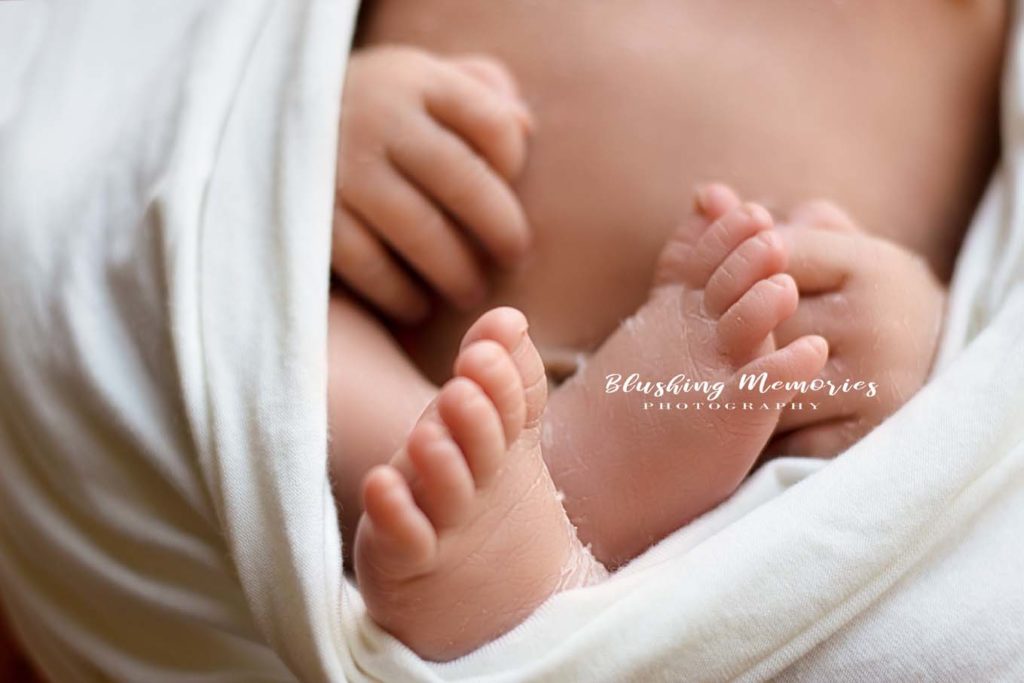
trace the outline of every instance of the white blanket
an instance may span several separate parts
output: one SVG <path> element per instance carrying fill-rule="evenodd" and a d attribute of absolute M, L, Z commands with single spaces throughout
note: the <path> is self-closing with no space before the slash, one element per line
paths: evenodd
<path fill-rule="evenodd" d="M 325 344 L 329 231 L 340 85 L 356 6 L 343 0 L 200 0 L 0 3 L 0 592 L 34 659 L 54 681 L 629 680 L 1024 680 L 1024 409 L 1024 175 L 1024 53 L 1015 41 L 1008 57 L 1003 164 L 979 212 L 958 265 L 940 370 L 927 388 L 861 443 L 829 465 L 783 459 L 764 468 L 729 502 L 664 542 L 605 584 L 556 596 L 514 633 L 447 666 L 424 663 L 367 621 L 358 593 L 343 577 L 336 514 L 326 475 Z"/>

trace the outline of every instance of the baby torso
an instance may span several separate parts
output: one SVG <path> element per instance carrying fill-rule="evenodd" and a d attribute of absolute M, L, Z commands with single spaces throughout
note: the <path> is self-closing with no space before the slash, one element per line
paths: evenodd
<path fill-rule="evenodd" d="M 496 274 L 487 306 L 513 304 L 527 313 L 535 342 L 550 357 L 593 348 L 646 298 L 654 260 L 679 217 L 689 210 L 694 185 L 702 181 L 723 180 L 782 215 L 800 200 L 826 196 L 845 206 L 866 228 L 924 254 L 942 277 L 947 277 L 963 230 L 995 160 L 997 96 L 1006 8 L 1002 1 L 909 0 L 897 3 L 878 0 L 853 3 L 794 0 L 760 3 L 737 0 L 504 0 L 380 0 L 365 8 L 360 42 L 411 44 L 442 54 L 487 53 L 506 62 L 538 120 L 527 167 L 516 188 L 534 231 L 534 253 L 518 270 Z M 416 361 L 435 379 L 445 377 L 461 334 L 477 312 L 444 312 L 409 336 Z"/>

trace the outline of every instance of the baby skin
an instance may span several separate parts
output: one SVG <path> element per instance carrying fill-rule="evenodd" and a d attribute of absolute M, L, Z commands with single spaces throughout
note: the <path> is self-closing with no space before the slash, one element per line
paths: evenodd
<path fill-rule="evenodd" d="M 798 309 L 798 289 L 792 277 L 785 272 L 788 251 L 767 210 L 756 204 L 741 204 L 733 191 L 714 184 L 699 191 L 696 202 L 703 213 L 684 223 L 667 243 L 657 264 L 650 298 L 632 318 L 624 322 L 553 397 L 545 456 L 556 482 L 565 495 L 565 505 L 582 538 L 607 567 L 616 567 L 727 498 L 746 476 L 777 426 L 782 409 L 796 392 L 782 388 L 759 397 L 765 408 L 753 411 L 653 411 L 644 408 L 645 399 L 626 394 L 606 394 L 607 376 L 635 374 L 660 382 L 681 374 L 693 382 L 723 383 L 723 394 L 715 401 L 722 404 L 749 401 L 749 395 L 740 395 L 739 375 L 766 373 L 776 382 L 810 381 L 820 373 L 829 355 L 825 339 L 811 332 L 790 338 L 785 346 L 776 349 L 772 333 Z M 663 401 L 686 400 L 668 395 Z"/>
<path fill-rule="evenodd" d="M 438 390 L 420 375 L 387 333 L 352 297 L 399 323 L 421 321 L 438 302 L 472 310 L 486 296 L 487 266 L 512 267 L 530 250 L 531 232 L 511 187 L 525 163 L 526 141 L 534 124 L 509 73 L 497 62 L 477 56 L 445 58 L 406 48 L 380 48 L 353 55 L 343 118 L 332 266 L 347 289 L 331 302 L 331 419 L 346 451 L 332 447 L 330 462 L 347 545 L 353 529 L 355 571 L 371 617 L 424 657 L 447 661 L 510 630 L 554 593 L 594 582 L 731 495 L 762 454 L 830 455 L 842 451 L 895 410 L 924 383 L 934 352 L 942 314 L 943 290 L 918 256 L 862 231 L 838 208 L 819 201 L 800 206 L 778 230 L 769 212 L 719 184 L 698 191 L 693 214 L 668 241 L 659 257 L 648 301 L 595 351 L 567 382 L 553 390 L 547 410 L 544 370 L 521 313 L 498 308 L 478 319 L 465 336 L 451 380 Z M 763 374 L 783 384 L 849 378 L 879 379 L 880 395 L 819 398 L 815 413 L 786 409 L 796 390 L 778 389 L 759 396 L 755 410 L 646 411 L 643 397 L 605 391 L 608 376 L 635 374 L 656 382 L 680 375 L 693 383 L 722 384 L 716 405 L 745 402 L 737 377 Z"/>
<path fill-rule="evenodd" d="M 425 658 L 451 660 L 509 631 L 553 593 L 599 581 L 606 573 L 577 540 L 543 460 L 540 445 L 540 422 L 548 394 L 543 364 L 528 335 L 526 319 L 515 309 L 496 309 L 482 316 L 466 335 L 455 365 L 455 377 L 444 385 L 390 463 L 370 470 L 363 483 L 364 514 L 359 522 L 355 545 L 355 568 L 360 590 L 374 620 Z"/>
<path fill-rule="evenodd" d="M 590 358 L 586 368 L 555 392 L 543 421 L 546 381 L 522 315 L 507 309 L 492 310 L 469 329 L 451 381 L 438 390 L 418 375 L 385 330 L 343 294 L 331 302 L 330 411 L 345 453 L 331 447 L 332 474 L 346 540 L 355 528 L 354 568 L 371 617 L 426 658 L 452 659 L 509 630 L 553 593 L 594 581 L 726 498 L 748 473 L 780 419 L 778 405 L 753 416 L 737 413 L 680 414 L 656 421 L 636 403 L 602 393 L 606 374 L 627 370 L 653 376 L 684 374 L 693 381 L 735 383 L 736 374 L 766 372 L 779 381 L 808 381 L 827 362 L 827 343 L 815 334 L 801 335 L 777 349 L 772 332 L 798 308 L 797 286 L 784 271 L 787 253 L 767 211 L 713 185 L 696 197 L 700 210 L 665 244 L 648 303 Z M 485 253 L 497 264 L 513 264 L 525 253 L 530 237 L 510 185 L 521 167 L 531 123 L 511 78 L 497 63 L 478 57 L 446 59 L 397 48 L 371 51 L 352 57 L 339 153 L 339 185 L 332 259 L 335 274 L 353 294 L 397 321 L 417 321 L 431 305 L 423 284 L 454 306 L 473 307 L 483 279 L 478 258 Z M 782 405 L 792 394 L 781 390 L 764 399 Z"/>
<path fill-rule="evenodd" d="M 719 218 L 683 226 L 665 248 L 649 303 L 596 353 L 585 370 L 572 380 L 547 419 L 574 437 L 553 439 L 542 453 L 541 425 L 547 390 L 543 365 L 526 332 L 526 319 L 513 309 L 497 309 L 482 316 L 466 335 L 454 367 L 454 378 L 442 387 L 389 464 L 373 468 L 362 482 L 363 510 L 355 540 L 355 572 L 371 617 L 425 658 L 441 660 L 455 658 L 512 629 L 553 593 L 599 581 L 612 568 L 727 497 L 747 474 L 776 426 L 780 412 L 689 415 L 647 433 L 629 427 L 642 416 L 626 405 L 599 405 L 603 397 L 588 385 L 607 368 L 642 362 L 654 371 L 669 367 L 697 380 L 730 380 L 739 372 L 766 372 L 780 380 L 810 380 L 822 370 L 828 354 L 826 341 L 811 334 L 777 350 L 770 338 L 774 329 L 797 309 L 797 288 L 790 276 L 781 273 L 786 263 L 784 242 L 773 232 L 769 214 L 757 205 L 739 205 L 722 189 L 702 196 L 708 213 Z M 585 456 L 588 464 L 574 469 L 552 443 L 574 448 L 575 463 Z M 781 391 L 769 399 L 784 403 L 792 394 Z M 593 545 L 598 563 L 582 542 Z"/>

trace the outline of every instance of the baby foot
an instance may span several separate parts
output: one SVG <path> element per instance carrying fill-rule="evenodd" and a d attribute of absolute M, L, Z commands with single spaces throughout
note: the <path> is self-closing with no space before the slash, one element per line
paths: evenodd
<path fill-rule="evenodd" d="M 354 569 L 371 618 L 423 657 L 449 661 L 511 630 L 554 592 L 595 580 L 604 572 L 577 541 L 540 454 L 538 426 L 546 400 L 546 382 L 542 363 L 526 332 L 526 321 L 518 311 L 498 308 L 482 317 L 468 333 L 455 365 L 455 376 L 441 390 L 389 465 L 379 466 L 368 474 L 363 482 L 364 514 L 357 529 Z"/>
<path fill-rule="evenodd" d="M 553 397 L 547 421 L 550 431 L 545 450 L 555 483 L 565 492 L 565 507 L 583 542 L 591 543 L 596 557 L 610 567 L 629 559 L 731 494 L 750 470 L 778 422 L 781 407 L 793 397 L 794 390 L 779 389 L 756 395 L 739 388 L 739 375 L 767 373 L 771 381 L 811 381 L 823 367 L 829 351 L 822 337 L 805 336 L 776 351 L 771 332 L 797 309 L 798 293 L 792 278 L 784 273 L 787 253 L 767 211 L 754 203 L 740 206 L 733 195 L 720 187 L 713 191 L 720 216 L 701 232 L 684 225 L 665 247 L 658 266 L 656 282 L 648 302 L 612 336 Z M 609 391 L 608 376 L 627 377 L 634 372 L 645 380 L 666 382 L 680 374 L 692 381 L 724 382 L 721 395 L 711 400 L 701 392 L 659 397 Z"/>

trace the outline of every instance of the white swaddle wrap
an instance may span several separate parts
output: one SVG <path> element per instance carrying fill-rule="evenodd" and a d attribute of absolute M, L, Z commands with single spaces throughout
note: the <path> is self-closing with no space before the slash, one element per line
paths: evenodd
<path fill-rule="evenodd" d="M 423 662 L 366 620 L 358 593 L 343 577 L 339 535 L 326 470 L 326 315 L 330 216 L 339 96 L 356 4 L 345 0 L 84 2 L 0 3 L 0 372 L 0 591 L 17 630 L 41 668 L 55 681 L 628 680 L 1018 680 L 1024 678 L 1024 433 L 1024 89 L 1024 52 L 1015 40 L 1008 57 L 1003 164 L 971 230 L 957 269 L 940 369 L 928 387 L 867 438 L 831 464 L 782 459 L 766 466 L 728 503 L 668 539 L 604 584 L 555 596 L 517 630 L 463 659 L 442 666 Z"/>

